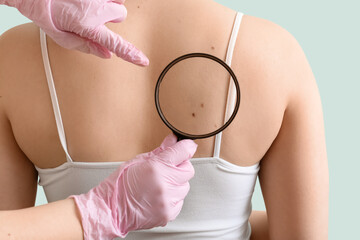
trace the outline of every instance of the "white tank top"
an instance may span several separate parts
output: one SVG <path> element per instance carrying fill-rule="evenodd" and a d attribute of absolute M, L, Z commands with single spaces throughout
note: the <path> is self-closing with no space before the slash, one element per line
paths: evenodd
<path fill-rule="evenodd" d="M 216 135 L 213 157 L 194 158 L 190 160 L 195 170 L 195 175 L 190 181 L 190 190 L 184 201 L 183 207 L 177 218 L 163 227 L 157 227 L 147 230 L 140 230 L 131 232 L 124 238 L 130 240 L 153 240 L 170 239 L 174 240 L 193 239 L 227 239 L 246 240 L 250 238 L 251 228 L 248 220 L 252 210 L 251 201 L 259 169 L 259 164 L 247 167 L 242 167 L 231 163 L 219 157 L 222 132 Z M 43 169 L 35 166 L 39 174 L 39 185 L 43 187 L 48 202 L 64 199 L 71 195 L 85 193 L 98 184 L 119 167 L 122 162 L 74 162 L 68 152 L 65 134 L 56 93 L 48 56 L 46 38 L 45 33 L 40 29 L 41 49 L 56 122 L 61 144 L 66 154 L 67 162 L 55 168 Z M 227 52 L 226 62 L 230 67 L 235 44 L 243 14 L 239 11 L 236 16 Z M 231 112 L 235 102 L 236 92 L 233 81 L 230 81 L 226 115 Z M 224 118 L 227 120 L 229 116 Z"/>

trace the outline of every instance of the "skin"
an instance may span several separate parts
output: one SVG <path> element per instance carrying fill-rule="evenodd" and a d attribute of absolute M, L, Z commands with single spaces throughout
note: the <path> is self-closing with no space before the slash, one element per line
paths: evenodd
<path fill-rule="evenodd" d="M 40 240 L 55 239 L 67 239 L 72 240 L 83 239 L 83 232 L 80 220 L 81 218 L 74 201 L 70 199 L 66 199 L 35 207 L 31 207 L 17 210 L 5 211 L 0 211 L 0 222 L 2 223 L 0 227 L 0 239 L 10 239 L 15 240 L 20 239 L 36 239 Z"/>
<path fill-rule="evenodd" d="M 252 239 L 328 239 L 328 170 L 323 115 L 320 96 L 314 75 L 304 53 L 296 39 L 282 27 L 267 20 L 244 14 L 237 40 L 232 63 L 232 68 L 237 76 L 242 90 L 240 110 L 233 123 L 223 132 L 221 153 L 220 157 L 238 166 L 249 166 L 260 162 L 259 179 L 267 211 L 254 211 L 250 218 L 252 229 Z M 61 48 L 48 38 L 49 54 L 70 154 L 75 161 L 91 162 L 106 161 L 110 162 L 130 160 L 140 152 L 147 152 L 158 146 L 169 131 L 157 115 L 153 99 L 153 93 L 157 78 L 164 67 L 178 56 L 192 52 L 206 52 L 224 59 L 235 15 L 234 11 L 209 0 L 187 1 L 173 0 L 171 4 L 153 0 L 133 0 L 125 3 L 129 13 L 127 20 L 120 24 L 107 24 L 108 27 L 133 43 L 149 57 L 150 65 L 144 69 L 116 58 L 106 60 Z M 37 174 L 34 164 L 41 168 L 54 168 L 64 163 L 66 158 L 59 141 L 41 56 L 38 28 L 31 24 L 25 24 L 8 31 L 0 39 L 0 186 L 0 210 L 0 219 L 13 219 L 0 226 L 0 239 L 23 239 L 20 234 L 25 234 L 27 239 L 63 239 L 65 226 L 70 239 L 81 239 L 81 225 L 72 200 L 64 200 L 33 208 L 36 195 Z M 224 106 L 205 104 L 212 99 L 193 99 L 182 104 L 200 103 L 194 112 L 198 122 L 206 123 L 216 109 Z M 207 157 L 213 154 L 214 137 L 197 141 L 198 149 L 194 157 Z M 26 216 L 37 216 L 30 228 L 22 228 L 30 221 Z M 212 88 L 210 84 L 195 91 L 201 92 Z M 183 117 L 182 122 L 193 118 L 190 111 L 189 118 Z M 62 216 L 50 220 L 48 216 L 58 216 L 57 212 Z M 178 111 L 181 106 L 174 105 Z"/>

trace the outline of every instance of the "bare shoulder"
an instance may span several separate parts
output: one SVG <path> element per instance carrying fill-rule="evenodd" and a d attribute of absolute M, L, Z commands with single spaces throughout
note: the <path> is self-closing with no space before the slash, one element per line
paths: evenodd
<path fill-rule="evenodd" d="M 23 24 L 10 29 L 4 33 L 0 37 L 0 68 L 2 68 L 2 73 L 12 71 L 19 68 L 23 69 L 26 68 L 31 67 L 32 63 L 37 57 L 41 56 L 39 34 L 39 28 L 35 24 L 31 23 L 26 23 L 28 24 Z"/>
<path fill-rule="evenodd" d="M 293 105 L 300 100 L 303 101 L 305 96 L 309 96 L 310 92 L 314 92 L 316 96 L 318 93 L 318 89 L 315 77 L 305 53 L 297 39 L 288 30 L 277 24 L 268 20 L 252 16 L 245 15 L 244 20 L 243 29 L 248 35 L 244 37 L 244 43 L 249 47 L 245 48 L 249 54 L 249 56 L 255 56 L 248 59 L 256 59 L 260 72 L 272 76 L 272 80 L 276 81 L 280 81 L 276 87 L 284 86 L 286 89 L 288 98 L 287 107 L 291 104 Z M 314 99 L 309 99 L 310 101 Z"/>
<path fill-rule="evenodd" d="M 264 157 L 271 147 L 278 136 L 284 123 L 285 112 L 296 99 L 302 99 L 305 97 L 306 89 L 314 88 L 314 77 L 305 55 L 299 43 L 289 31 L 280 25 L 269 20 L 245 14 L 242 20 L 234 53 L 232 67 L 240 81 L 240 85 L 244 91 L 242 91 L 242 106 L 239 113 L 242 117 L 243 123 L 239 118 L 238 129 L 233 126 L 236 133 L 244 132 L 244 129 L 257 129 L 253 133 L 249 133 L 245 141 L 247 145 L 242 147 L 242 149 L 251 149 L 247 155 L 241 157 L 244 159 L 251 159 L 263 162 Z M 298 91 L 302 89 L 305 91 Z"/>
<path fill-rule="evenodd" d="M 14 91 L 19 91 L 27 86 L 25 82 L 31 78 L 33 78 L 34 73 L 40 69 L 42 61 L 41 60 L 41 53 L 40 44 L 39 29 L 34 23 L 28 23 L 20 25 L 8 30 L 0 36 L 0 94 L 4 103 L 5 108 L 8 107 L 9 102 L 15 102 L 19 99 L 14 99 L 14 96 L 19 96 L 19 94 L 16 95 Z"/>
<path fill-rule="evenodd" d="M 238 40 L 240 53 L 239 54 L 245 55 L 247 63 L 262 77 L 258 79 L 268 80 L 270 78 L 277 88 L 281 88 L 282 93 L 288 97 L 294 87 L 294 84 L 297 84 L 294 78 L 289 78 L 289 74 L 293 74 L 293 69 L 296 68 L 299 58 L 303 58 L 305 55 L 299 43 L 293 35 L 287 29 L 276 23 L 266 19 L 244 14 Z"/>
<path fill-rule="evenodd" d="M 25 24 L 19 25 L 15 27 L 10 29 L 2 34 L 0 37 L 0 48 L 3 53 L 17 53 L 21 51 L 24 53 L 32 51 L 35 48 L 39 46 L 39 28 L 35 24 L 31 23 L 27 23 Z"/>
<path fill-rule="evenodd" d="M 294 46 L 298 43 L 294 36 L 286 29 L 282 26 L 274 22 L 267 19 L 245 14 L 244 13 L 240 31 L 245 31 L 249 40 L 255 41 L 253 45 L 257 47 L 267 47 L 270 51 L 270 49 L 277 50 L 288 50 L 288 47 Z M 287 51 L 282 51 L 278 52 L 283 54 Z"/>
<path fill-rule="evenodd" d="M 37 57 L 41 55 L 39 37 L 39 28 L 35 24 L 31 23 L 26 23 L 28 24 L 23 24 L 10 29 L 4 33 L 0 37 L 0 67 L 4 70 L 0 72 L 13 70 L 15 68 L 23 68 L 28 66 Z M 25 65 L 19 65 L 25 63 Z"/>
<path fill-rule="evenodd" d="M 237 56 L 241 60 L 237 62 L 243 65 L 237 67 L 243 70 L 245 66 L 250 78 L 255 79 L 254 84 L 260 87 L 264 90 L 268 89 L 273 96 L 283 97 L 284 104 L 283 111 L 287 108 L 290 102 L 303 97 L 301 94 L 305 94 L 306 88 L 316 85 L 315 79 L 309 63 L 303 50 L 300 44 L 291 32 L 280 25 L 269 20 L 244 14 L 238 38 Z"/>
<path fill-rule="evenodd" d="M 28 24 L 23 24 L 10 29 L 4 33 L 0 37 L 0 67 L 3 71 L 0 71 L 2 74 L 11 71 L 15 69 L 20 69 L 28 68 L 31 64 L 37 57 L 41 56 L 39 34 L 39 28 L 35 24 L 31 23 L 26 23 Z"/>

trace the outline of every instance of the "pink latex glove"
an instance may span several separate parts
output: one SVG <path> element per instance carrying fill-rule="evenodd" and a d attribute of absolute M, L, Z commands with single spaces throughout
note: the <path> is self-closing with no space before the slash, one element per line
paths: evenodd
<path fill-rule="evenodd" d="M 84 240 L 103 240 L 112 239 L 118 237 L 125 237 L 129 231 L 151 228 L 159 226 L 164 226 L 170 221 L 174 220 L 178 215 L 183 205 L 183 201 L 190 189 L 189 181 L 194 175 L 194 168 L 189 160 L 194 154 L 197 148 L 197 144 L 191 140 L 184 140 L 177 142 L 177 138 L 172 134 L 165 138 L 161 146 L 151 152 L 138 155 L 133 159 L 124 163 L 105 180 L 85 194 L 68 196 L 74 198 L 81 215 L 81 220 L 84 232 Z"/>
<path fill-rule="evenodd" d="M 30 19 L 47 33 L 55 42 L 64 47 L 70 49 L 75 49 L 104 58 L 110 58 L 113 52 L 118 56 L 129 62 L 142 66 L 147 66 L 149 62 L 148 58 L 139 50 L 135 46 L 128 42 L 118 35 L 108 29 L 104 24 L 108 22 L 121 22 L 127 17 L 127 10 L 123 4 L 126 0 L 0 0 L 0 4 L 3 4 L 17 8 L 22 14 Z"/>

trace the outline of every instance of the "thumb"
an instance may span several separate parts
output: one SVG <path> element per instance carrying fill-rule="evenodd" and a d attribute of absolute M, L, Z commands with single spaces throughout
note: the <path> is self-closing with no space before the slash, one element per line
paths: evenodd
<path fill-rule="evenodd" d="M 152 155 L 156 155 L 160 152 L 167 148 L 168 147 L 169 147 L 173 145 L 177 142 L 177 137 L 172 133 L 170 134 L 166 137 L 164 139 L 160 146 L 155 149 L 152 151 L 151 152 Z"/>
<path fill-rule="evenodd" d="M 165 163 L 168 163 L 172 165 L 177 166 L 193 157 L 197 149 L 197 145 L 193 140 L 187 139 L 175 143 L 175 144 L 166 148 L 162 151 L 157 154 L 157 159 Z"/>
<path fill-rule="evenodd" d="M 164 139 L 161 145 L 160 146 L 161 150 L 165 150 L 164 149 L 173 145 L 177 142 L 177 137 L 172 133 L 170 134 L 164 138 Z"/>

